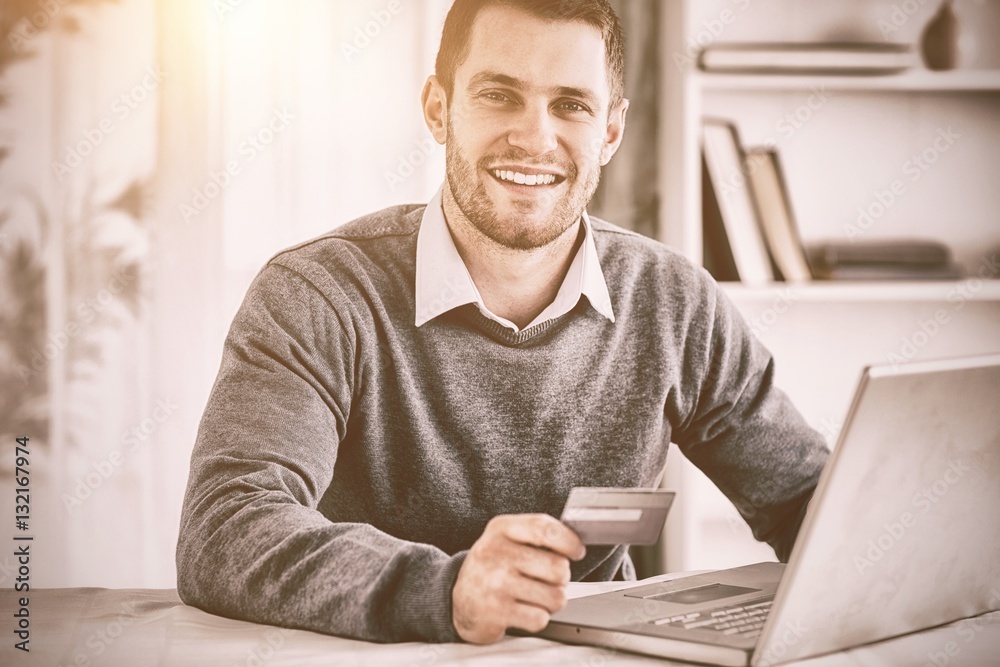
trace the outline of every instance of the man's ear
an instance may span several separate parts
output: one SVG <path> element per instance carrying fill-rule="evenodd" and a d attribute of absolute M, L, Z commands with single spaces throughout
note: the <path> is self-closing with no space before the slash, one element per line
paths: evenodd
<path fill-rule="evenodd" d="M 620 146 L 624 134 L 627 114 L 629 106 L 629 100 L 623 98 L 618 106 L 610 112 L 603 145 L 600 157 L 600 163 L 602 167 L 607 165 Z"/>
<path fill-rule="evenodd" d="M 436 76 L 431 75 L 425 83 L 421 96 L 422 107 L 426 125 L 437 142 L 442 145 L 446 144 L 448 121 L 448 108 L 446 92 Z"/>

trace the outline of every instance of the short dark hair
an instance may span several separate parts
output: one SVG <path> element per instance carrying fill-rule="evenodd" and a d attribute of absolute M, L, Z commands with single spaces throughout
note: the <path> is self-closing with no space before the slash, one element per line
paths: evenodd
<path fill-rule="evenodd" d="M 607 0 L 455 0 L 445 20 L 440 46 L 436 61 L 435 74 L 443 86 L 450 100 L 453 95 L 456 71 L 469 54 L 471 34 L 476 17 L 484 9 L 495 6 L 505 6 L 520 10 L 541 19 L 556 21 L 580 21 L 595 27 L 601 32 L 605 46 L 605 52 L 610 95 L 610 108 L 615 108 L 624 97 L 624 37 L 619 19 Z"/>

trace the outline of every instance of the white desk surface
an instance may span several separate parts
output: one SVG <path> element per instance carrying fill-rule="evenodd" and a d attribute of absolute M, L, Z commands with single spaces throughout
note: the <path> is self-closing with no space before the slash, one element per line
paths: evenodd
<path fill-rule="evenodd" d="M 12 616 L 19 594 L 8 588 L 0 592 L 1 627 L 0 662 L 1 666 L 78 667 L 349 667 L 556 666 L 597 667 L 684 664 L 592 647 L 571 646 L 537 638 L 508 637 L 493 645 L 399 643 L 378 644 L 221 618 L 183 604 L 174 590 L 77 588 L 30 591 L 30 654 L 15 649 Z M 896 667 L 910 665 L 918 667 L 1000 667 L 1000 611 L 906 636 L 794 664 L 812 667 Z M 622 581 L 610 584 L 571 584 L 571 598 L 622 586 Z M 673 578 L 678 574 L 658 576 L 643 582 Z"/>

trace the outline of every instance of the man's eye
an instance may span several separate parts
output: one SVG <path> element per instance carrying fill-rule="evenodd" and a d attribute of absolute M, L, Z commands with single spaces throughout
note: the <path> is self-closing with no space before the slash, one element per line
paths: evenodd
<path fill-rule="evenodd" d="M 578 102 L 574 101 L 566 101 L 560 104 L 560 108 L 565 111 L 572 112 L 576 113 L 579 112 L 589 113 L 589 108 L 582 104 Z"/>
<path fill-rule="evenodd" d="M 506 95 L 502 93 L 494 91 L 488 91 L 481 94 L 480 98 L 481 97 L 489 101 L 501 103 L 506 103 L 510 101 L 510 98 Z"/>

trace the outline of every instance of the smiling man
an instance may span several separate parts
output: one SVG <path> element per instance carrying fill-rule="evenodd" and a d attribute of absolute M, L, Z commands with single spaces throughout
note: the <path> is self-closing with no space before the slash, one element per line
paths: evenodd
<path fill-rule="evenodd" d="M 195 446 L 177 553 L 179 594 L 185 601 L 217 614 L 377 641 L 496 641 L 510 628 L 538 632 L 564 603 L 567 581 L 635 578 L 625 545 L 584 548 L 576 534 L 556 519 L 573 486 L 654 486 L 671 440 L 726 493 L 754 529 L 785 560 L 826 457 L 826 447 L 773 384 L 773 362 L 709 276 L 666 247 L 585 214 L 601 173 L 622 140 L 628 104 L 623 95 L 623 47 L 619 22 L 605 0 L 456 0 L 446 20 L 435 75 L 428 79 L 421 97 L 427 126 L 447 151 L 447 180 L 428 205 L 388 208 L 276 255 L 257 276 L 233 324 Z"/>

